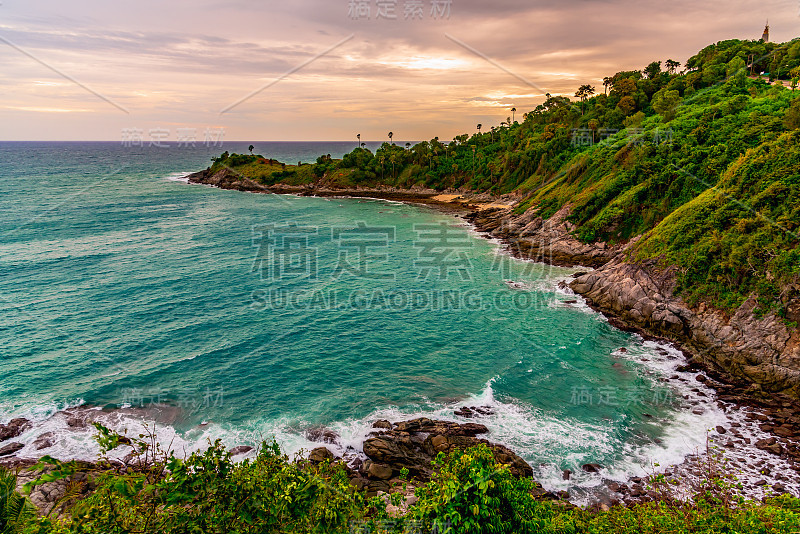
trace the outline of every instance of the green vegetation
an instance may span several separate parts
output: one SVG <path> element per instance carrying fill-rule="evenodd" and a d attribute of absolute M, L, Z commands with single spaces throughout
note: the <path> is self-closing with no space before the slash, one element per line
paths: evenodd
<path fill-rule="evenodd" d="M 27 524 L 33 521 L 36 516 L 35 509 L 28 500 L 19 494 L 16 490 L 16 477 L 6 469 L 0 467 L 0 534 L 19 534 L 23 531 L 23 527 Z"/>
<path fill-rule="evenodd" d="M 317 184 L 339 187 L 390 185 L 400 187 L 424 186 L 438 190 L 455 189 L 504 194 L 513 192 L 524 197 L 518 211 L 534 208 L 547 218 L 569 203 L 576 236 L 586 242 L 625 242 L 636 236 L 646 235 L 632 253 L 637 260 L 657 259 L 663 267 L 676 266 L 680 291 L 686 299 L 732 312 L 753 292 L 759 296 L 762 311 L 773 310 L 785 315 L 788 289 L 798 283 L 798 188 L 800 184 L 797 131 L 800 127 L 800 101 L 797 90 L 784 87 L 783 82 L 796 87 L 800 76 L 800 38 L 784 44 L 731 40 L 709 46 L 687 61 L 685 71 L 679 73 L 679 61 L 653 62 L 640 71 L 624 71 L 603 79 L 604 93 L 585 83 L 577 90 L 575 103 L 565 96 L 550 96 L 519 123 L 511 118 L 488 131 L 460 135 L 447 145 L 435 138 L 406 149 L 385 142 L 375 153 L 359 147 L 339 161 L 322 156 L 315 165 L 277 170 L 274 166 L 252 163 L 240 166 L 235 154 L 225 164 L 264 183 Z"/>
<path fill-rule="evenodd" d="M 800 530 L 800 500 L 785 495 L 760 502 L 748 502 L 734 494 L 735 481 L 711 462 L 693 498 L 681 501 L 673 498 L 669 484 L 656 476 L 651 487 L 659 497 L 657 501 L 596 512 L 577 508 L 567 503 L 536 498 L 533 480 L 513 477 L 507 467 L 497 463 L 491 450 L 484 445 L 437 456 L 432 480 L 416 489 L 417 502 L 403 515 L 390 517 L 384 497 L 368 498 L 349 484 L 344 466 L 327 461 L 316 465 L 303 460 L 292 462 L 276 446 L 264 444 L 255 459 L 235 464 L 219 442 L 183 461 L 158 449 L 150 437 L 128 440 L 99 425 L 98 440 L 106 451 L 125 443 L 134 445 L 136 453 L 126 469 L 113 469 L 106 459 L 100 461 L 90 479 L 91 491 L 85 496 L 72 499 L 61 518 L 34 516 L 24 499 L 13 491 L 13 477 L 4 472 L 0 480 L 16 505 L 0 507 L 0 532 L 34 534 L 95 534 L 270 533 L 280 534 L 369 532 L 374 533 L 505 534 L 547 533 L 560 534 L 593 533 L 599 534 L 688 533 L 788 533 Z M 51 467 L 40 482 L 71 478 L 78 465 L 44 458 L 39 467 Z M 389 500 L 396 505 L 405 500 L 399 486 Z"/>

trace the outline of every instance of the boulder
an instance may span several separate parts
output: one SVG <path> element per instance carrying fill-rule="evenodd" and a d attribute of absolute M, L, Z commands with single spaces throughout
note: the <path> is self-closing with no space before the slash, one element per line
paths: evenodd
<path fill-rule="evenodd" d="M 13 442 L 0 447 L 0 457 L 8 456 L 14 454 L 23 448 L 24 448 L 24 444 Z"/>
<path fill-rule="evenodd" d="M 313 449 L 310 453 L 308 460 L 314 463 L 320 463 L 326 460 L 333 460 L 335 457 L 331 451 L 325 447 L 321 447 Z"/>
<path fill-rule="evenodd" d="M 253 447 L 244 445 L 243 445 L 232 448 L 230 451 L 231 456 L 236 456 L 245 454 L 253 450 Z"/>
<path fill-rule="evenodd" d="M 521 458 L 506 447 L 474 437 L 489 432 L 485 426 L 473 423 L 462 424 L 445 421 L 435 421 L 425 417 L 408 421 L 399 422 L 394 425 L 392 430 L 384 431 L 367 439 L 363 445 L 363 452 L 373 463 L 390 467 L 395 473 L 406 467 L 413 476 L 421 480 L 427 480 L 432 473 L 431 462 L 439 452 L 451 452 L 454 448 L 463 449 L 475 446 L 482 443 L 488 445 L 493 451 L 498 462 L 508 466 L 513 475 L 530 477 L 533 473 L 532 468 Z"/>
<path fill-rule="evenodd" d="M 595 463 L 590 463 L 582 465 L 582 470 L 589 473 L 598 473 L 604 467 L 599 464 Z"/>
<path fill-rule="evenodd" d="M 33 443 L 34 448 L 38 451 L 43 449 L 48 448 L 53 446 L 55 442 L 55 434 L 52 432 L 47 432 L 37 437 L 37 438 Z"/>
<path fill-rule="evenodd" d="M 337 444 L 340 437 L 337 433 L 323 426 L 317 426 L 307 429 L 304 436 L 310 441 L 320 443 Z"/>
<path fill-rule="evenodd" d="M 770 452 L 774 454 L 779 455 L 782 453 L 783 449 L 781 445 L 776 438 L 766 438 L 768 439 L 763 439 L 756 442 L 755 446 L 759 449 Z"/>
<path fill-rule="evenodd" d="M 368 473 L 367 471 L 369 477 L 374 479 L 381 480 L 388 480 L 392 478 L 393 473 L 393 469 L 386 465 L 380 464 L 373 461 L 369 466 Z"/>
<path fill-rule="evenodd" d="M 382 429 L 386 429 L 391 430 L 392 426 L 392 424 L 387 420 L 377 420 L 372 426 L 373 428 Z"/>
<path fill-rule="evenodd" d="M 30 427 L 31 423 L 27 419 L 21 418 L 16 418 L 4 425 L 0 425 L 0 442 L 17 437 Z"/>

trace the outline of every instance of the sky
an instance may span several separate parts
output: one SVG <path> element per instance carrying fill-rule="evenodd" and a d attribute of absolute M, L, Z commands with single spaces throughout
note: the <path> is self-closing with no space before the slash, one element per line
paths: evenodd
<path fill-rule="evenodd" d="M 0 5 L 0 140 L 122 140 L 139 136 L 147 140 L 203 140 L 208 137 L 242 141 L 326 141 L 355 139 L 358 132 L 364 141 L 381 141 L 392 130 L 395 140 L 451 139 L 483 123 L 485 129 L 506 120 L 515 106 L 517 118 L 543 101 L 545 93 L 572 96 L 579 85 L 589 83 L 603 91 L 602 78 L 623 70 L 641 69 L 651 61 L 673 59 L 683 62 L 705 46 L 724 39 L 759 39 L 768 18 L 771 28 L 771 40 L 781 42 L 800 36 L 800 0 L 560 0 L 282 0 L 140 0 L 133 2 L 98 0 L 1 0 Z"/>

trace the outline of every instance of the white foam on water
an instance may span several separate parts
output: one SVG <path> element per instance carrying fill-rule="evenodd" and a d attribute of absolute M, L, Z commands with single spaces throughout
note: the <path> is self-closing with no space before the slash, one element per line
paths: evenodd
<path fill-rule="evenodd" d="M 164 177 L 164 179 L 170 181 L 183 183 L 188 184 L 189 182 L 189 176 L 193 172 L 181 172 L 179 173 L 173 173 L 168 175 Z"/>

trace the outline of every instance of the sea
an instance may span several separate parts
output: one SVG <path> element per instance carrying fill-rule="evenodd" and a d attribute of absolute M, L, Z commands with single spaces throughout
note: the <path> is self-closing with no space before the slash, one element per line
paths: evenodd
<path fill-rule="evenodd" d="M 124 146 L 119 143 L 1 142 L 0 155 L 0 422 L 24 416 L 35 424 L 16 440 L 26 445 L 17 456 L 94 459 L 98 453 L 91 427 L 71 426 L 63 410 L 95 410 L 117 429 L 135 433 L 146 427 L 180 455 L 201 449 L 217 438 L 230 447 L 277 441 L 290 456 L 312 449 L 321 428 L 339 435 L 330 447 L 338 455 L 357 457 L 374 421 L 426 417 L 486 424 L 489 439 L 506 445 L 532 464 L 537 479 L 548 489 L 587 495 L 607 479 L 620 480 L 667 467 L 706 447 L 707 430 L 727 420 L 702 384 L 676 369 L 685 361 L 677 349 L 617 330 L 563 285 L 579 270 L 514 259 L 501 243 L 485 238 L 458 217 L 428 207 L 381 200 L 254 194 L 189 184 L 185 175 L 205 168 L 223 151 L 247 153 L 249 143 L 225 142 L 224 146 Z M 254 153 L 290 163 L 312 162 L 322 153 L 340 157 L 356 143 L 255 143 Z M 455 414 L 461 407 L 481 407 L 484 413 L 470 419 Z M 34 442 L 44 433 L 52 437 L 53 447 L 38 451 Z M 580 469 L 591 462 L 604 466 L 602 476 Z"/>

